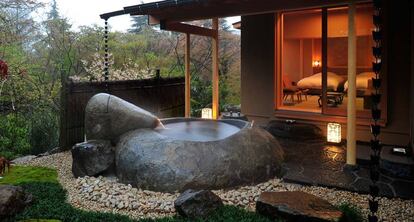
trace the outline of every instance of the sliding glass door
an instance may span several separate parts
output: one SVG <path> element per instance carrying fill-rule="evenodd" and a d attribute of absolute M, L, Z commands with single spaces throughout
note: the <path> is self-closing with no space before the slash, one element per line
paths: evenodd
<path fill-rule="evenodd" d="M 319 113 L 329 115 L 346 116 L 348 99 L 348 23 L 349 15 L 347 6 L 343 6 L 281 13 L 279 19 L 278 40 L 280 64 L 277 70 L 277 110 Z M 373 59 L 372 55 L 373 7 L 371 3 L 357 4 L 355 16 L 356 46 L 356 110 L 359 118 L 370 118 L 372 83 L 373 73 L 371 69 Z"/>

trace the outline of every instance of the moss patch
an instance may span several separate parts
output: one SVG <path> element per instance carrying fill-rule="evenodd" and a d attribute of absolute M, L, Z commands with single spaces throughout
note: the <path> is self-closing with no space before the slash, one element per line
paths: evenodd
<path fill-rule="evenodd" d="M 56 170 L 51 169 L 43 167 L 18 166 L 12 166 L 2 179 L 0 179 L 0 184 L 10 184 L 15 185 L 23 183 L 39 182 L 43 182 L 58 183 L 57 178 L 57 174 Z"/>
<path fill-rule="evenodd" d="M 61 222 L 60 220 L 56 220 L 42 219 L 31 219 L 27 220 L 22 220 L 18 222 Z"/>

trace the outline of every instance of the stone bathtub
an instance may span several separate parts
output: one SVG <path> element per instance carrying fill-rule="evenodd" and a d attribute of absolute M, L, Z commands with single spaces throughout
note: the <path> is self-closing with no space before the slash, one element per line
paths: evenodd
<path fill-rule="evenodd" d="M 182 191 L 188 189 L 219 189 L 258 183 L 280 175 L 283 158 L 283 151 L 276 139 L 266 131 L 258 127 L 252 127 L 249 122 L 238 120 L 210 120 L 191 118 L 175 118 L 159 120 L 148 120 L 148 117 L 152 118 L 151 114 L 116 97 L 106 94 L 99 94 L 92 98 L 86 110 L 86 128 L 88 142 L 75 146 L 72 151 L 74 162 L 74 176 L 81 176 L 98 172 L 79 172 L 88 167 L 84 167 L 100 161 L 92 161 L 93 152 L 86 152 L 93 150 L 99 153 L 106 153 L 107 159 L 113 159 L 112 164 L 107 164 L 115 173 L 120 182 L 140 188 L 154 191 L 169 192 Z M 141 127 L 127 117 L 125 113 L 133 113 L 134 117 L 144 122 L 145 127 Z M 98 112 L 104 122 L 99 122 L 93 112 Z M 89 130 L 87 128 L 104 129 L 105 132 Z M 111 101 L 118 105 L 115 109 L 110 107 Z M 130 110 L 123 113 L 115 113 L 125 108 Z M 100 103 L 98 99 L 104 101 L 102 108 L 98 108 Z M 144 118 L 136 113 L 143 111 Z M 105 127 L 117 128 L 116 132 Z M 128 122 L 133 123 L 133 130 Z M 87 120 L 90 115 L 93 121 Z M 126 107 L 120 109 L 119 104 Z M 123 128 L 120 124 L 127 124 Z M 152 124 L 155 122 L 163 124 Z M 111 143 L 115 146 L 107 145 Z"/>

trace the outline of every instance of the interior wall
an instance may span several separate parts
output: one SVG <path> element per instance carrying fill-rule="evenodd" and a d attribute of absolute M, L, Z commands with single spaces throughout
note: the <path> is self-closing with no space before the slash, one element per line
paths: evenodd
<path fill-rule="evenodd" d="M 303 75 L 300 77 L 303 78 L 310 76 L 314 74 L 313 69 L 313 46 L 313 40 L 311 39 L 304 39 L 303 42 L 303 64 Z"/>
<path fill-rule="evenodd" d="M 337 38 L 328 38 L 328 67 L 346 67 L 348 59 L 348 37 L 339 37 Z M 371 67 L 372 61 L 372 44 L 373 46 L 372 36 L 357 36 L 357 66 L 362 68 L 367 67 Z M 348 73 L 343 73 L 346 75 Z"/>
<path fill-rule="evenodd" d="M 241 47 L 241 104 L 242 112 L 248 116 L 249 120 L 254 120 L 259 124 L 267 122 L 274 115 L 275 99 L 275 92 L 274 94 L 275 84 L 274 74 L 275 66 L 274 52 L 275 44 L 275 13 L 269 14 L 242 16 Z"/>
<path fill-rule="evenodd" d="M 321 14 L 321 10 L 314 10 L 308 13 L 291 13 L 285 14 L 284 29 L 284 38 L 321 38 L 322 28 L 321 24 L 322 22 Z M 347 9 L 340 10 L 336 9 L 332 9 L 334 10 L 329 10 L 328 15 L 329 20 L 328 25 L 328 36 L 333 37 L 344 37 L 348 36 L 348 15 Z M 356 31 L 358 36 L 369 35 L 373 27 L 372 22 L 372 8 L 368 7 L 361 8 L 357 8 L 356 19 L 358 21 L 356 24 Z"/>
<path fill-rule="evenodd" d="M 302 77 L 302 71 L 300 67 L 300 60 L 302 60 L 301 51 L 301 41 L 297 39 L 289 39 L 291 40 L 286 40 L 284 41 L 283 50 L 283 68 L 284 72 L 283 74 L 289 77 L 291 81 L 298 82 Z"/>
<path fill-rule="evenodd" d="M 314 74 L 312 65 L 313 59 L 313 53 L 312 55 L 313 48 L 312 43 L 312 39 L 285 39 L 283 46 L 283 74 L 288 76 L 292 81 L 297 82 L 302 79 L 310 76 Z"/>

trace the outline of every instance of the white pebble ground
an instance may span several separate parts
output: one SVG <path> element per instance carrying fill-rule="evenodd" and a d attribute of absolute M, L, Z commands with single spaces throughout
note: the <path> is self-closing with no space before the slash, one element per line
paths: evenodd
<path fill-rule="evenodd" d="M 178 197 L 178 193 L 173 194 L 154 192 L 143 190 L 139 190 L 128 185 L 117 183 L 116 178 L 100 178 L 88 177 L 75 179 L 72 174 L 71 170 L 72 162 L 72 157 L 70 152 L 64 152 L 31 160 L 25 163 L 19 163 L 23 165 L 42 166 L 57 169 L 59 181 L 68 192 L 68 200 L 74 207 L 91 211 L 112 212 L 127 215 L 133 218 L 154 218 L 174 215 L 175 211 L 173 205 L 174 200 Z M 236 205 L 251 211 L 255 210 L 255 202 L 261 191 L 293 191 L 300 190 L 320 197 L 335 205 L 347 202 L 352 204 L 360 208 L 364 214 L 368 213 L 367 195 L 361 195 L 356 193 L 313 186 L 303 186 L 284 182 L 279 179 L 272 179 L 272 180 L 253 186 L 240 187 L 236 189 L 222 190 L 213 191 L 222 198 L 225 204 Z M 414 221 L 414 200 L 408 200 L 381 198 L 380 203 L 379 216 L 382 221 Z"/>

